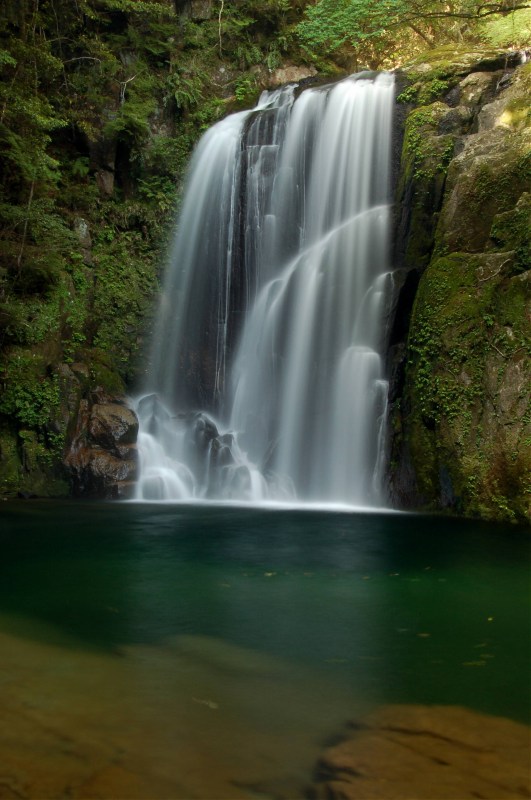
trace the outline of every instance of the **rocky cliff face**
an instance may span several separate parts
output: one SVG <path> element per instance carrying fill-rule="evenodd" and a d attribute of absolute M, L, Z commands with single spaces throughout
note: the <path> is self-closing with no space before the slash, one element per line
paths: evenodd
<path fill-rule="evenodd" d="M 401 164 L 397 180 L 395 253 L 397 300 L 389 363 L 391 386 L 389 491 L 392 502 L 400 508 L 429 508 L 494 519 L 523 520 L 530 516 L 530 499 L 529 324 L 530 120 L 528 108 L 531 65 L 520 64 L 520 54 L 446 48 L 416 61 L 397 73 L 401 87 L 398 106 L 404 129 Z M 136 423 L 124 405 L 125 389 L 135 383 L 157 283 L 162 221 L 170 216 L 176 180 L 200 127 L 213 121 L 233 105 L 252 102 L 233 62 L 216 63 L 209 66 L 209 86 L 223 85 L 223 101 L 215 95 L 199 104 L 187 77 L 168 101 L 137 79 L 123 83 L 121 96 L 101 90 L 92 127 L 58 133 L 53 146 L 64 155 L 64 188 L 55 213 L 69 229 L 60 273 L 38 293 L 30 287 L 23 296 L 13 291 L 0 310 L 1 355 L 0 378 L 0 494 L 12 494 L 120 496 L 134 478 L 137 463 L 132 448 Z M 209 3 L 184 0 L 174 6 L 186 24 L 179 46 L 185 58 L 193 36 L 210 35 L 215 52 L 219 31 Z M 276 70 L 253 66 L 252 92 L 263 79 L 269 86 L 312 75 L 316 70 L 282 63 Z M 114 434 L 101 436 L 95 421 L 117 407 L 128 425 L 127 443 Z M 121 50 L 115 60 L 136 75 Z M 167 88 L 166 68 L 160 70 L 159 85 Z"/>
<path fill-rule="evenodd" d="M 396 253 L 401 289 L 391 351 L 391 447 L 390 492 L 398 507 L 444 509 L 471 516 L 511 520 L 530 519 L 531 435 L 529 360 L 530 303 L 529 240 L 530 220 L 531 132 L 528 100 L 531 87 L 531 64 L 516 65 L 519 55 L 444 51 L 404 69 L 405 85 L 399 100 L 411 104 L 405 125 L 401 172 L 398 185 Z"/>

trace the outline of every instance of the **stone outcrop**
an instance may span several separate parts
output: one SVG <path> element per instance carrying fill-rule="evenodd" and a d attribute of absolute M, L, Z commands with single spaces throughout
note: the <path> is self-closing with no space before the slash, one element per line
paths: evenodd
<path fill-rule="evenodd" d="M 183 16 L 183 17 L 190 18 L 195 21 L 201 21 L 210 19 L 213 14 L 213 0 L 176 0 L 175 5 L 177 12 Z"/>
<path fill-rule="evenodd" d="M 531 318 L 529 256 L 531 133 L 528 99 L 531 86 L 531 64 L 511 68 L 515 55 L 468 58 L 465 54 L 461 60 L 454 55 L 451 68 L 436 58 L 432 65 L 415 65 L 407 73 L 409 82 L 400 99 L 412 102 L 405 126 L 402 168 L 397 191 L 397 228 L 395 262 L 403 274 L 390 358 L 391 386 L 391 452 L 390 491 L 394 504 L 404 508 L 439 508 L 471 516 L 521 521 L 531 518 L 530 390 L 529 363 Z"/>
<path fill-rule="evenodd" d="M 380 709 L 365 720 L 351 723 L 350 733 L 343 741 L 326 751 L 318 764 L 315 785 L 309 794 L 315 800 L 465 800 L 469 798 L 482 798 L 486 800 L 513 800 L 530 797 L 530 728 L 507 719 L 487 716 L 460 707 L 444 706 L 388 706 Z"/>
<path fill-rule="evenodd" d="M 126 498 L 131 495 L 134 482 L 137 478 L 138 458 L 136 443 L 138 431 L 138 420 L 135 413 L 124 402 L 109 397 L 102 393 L 94 393 L 91 399 L 82 399 L 80 402 L 76 428 L 65 459 L 65 464 L 71 476 L 74 495 L 95 498 Z"/>

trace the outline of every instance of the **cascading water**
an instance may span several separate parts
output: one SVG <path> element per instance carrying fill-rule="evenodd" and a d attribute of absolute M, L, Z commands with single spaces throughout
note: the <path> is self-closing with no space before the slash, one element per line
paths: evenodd
<path fill-rule="evenodd" d="M 231 499 L 255 502 L 291 500 L 370 506 L 383 506 L 382 468 L 387 389 L 382 360 L 385 343 L 385 314 L 391 281 L 388 263 L 391 122 L 394 95 L 393 76 L 361 74 L 330 87 L 306 90 L 297 97 L 294 85 L 263 95 L 256 109 L 235 114 L 214 126 L 202 139 L 193 159 L 159 310 L 147 393 L 139 400 L 141 476 L 137 488 L 137 499 Z"/>

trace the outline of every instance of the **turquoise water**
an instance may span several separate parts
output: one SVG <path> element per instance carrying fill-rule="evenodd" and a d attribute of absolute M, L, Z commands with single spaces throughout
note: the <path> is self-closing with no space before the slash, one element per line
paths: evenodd
<path fill-rule="evenodd" d="M 196 752 L 208 742 L 208 759 L 218 758 L 219 786 L 266 785 L 280 774 L 286 786 L 303 783 L 327 737 L 337 736 L 346 721 L 378 705 L 390 703 L 455 704 L 529 723 L 530 618 L 529 613 L 529 530 L 413 515 L 163 505 L 46 503 L 38 502 L 1 505 L 0 632 L 5 638 L 1 686 L 9 688 L 10 701 L 38 710 L 48 721 L 60 719 L 65 731 L 105 730 L 106 741 L 117 741 L 132 765 L 139 742 L 119 739 L 133 726 L 149 726 L 151 745 L 144 740 L 144 758 L 152 747 L 150 768 L 167 777 L 177 740 Z M 202 777 L 185 784 L 186 796 L 231 796 L 229 790 L 201 788 L 206 767 L 197 766 Z M 287 774 L 284 734 L 291 736 L 293 770 Z M 164 748 L 171 743 L 166 762 L 159 764 Z M 224 770 L 244 777 L 221 779 Z M 44 697 L 54 696 L 54 708 L 47 708 Z M 273 796 L 269 789 L 256 796 Z"/>

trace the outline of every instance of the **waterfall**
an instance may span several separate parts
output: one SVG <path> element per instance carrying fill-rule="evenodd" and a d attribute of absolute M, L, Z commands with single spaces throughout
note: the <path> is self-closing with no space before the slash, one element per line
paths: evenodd
<path fill-rule="evenodd" d="M 137 403 L 141 472 L 137 487 L 137 499 L 190 500 L 294 501 L 372 506 L 385 506 L 382 477 L 387 391 L 382 355 L 385 350 L 385 319 L 391 284 L 388 255 L 390 210 L 390 146 L 394 89 L 391 75 L 362 73 L 334 85 L 297 92 L 296 85 L 264 93 L 255 109 L 231 115 L 211 128 L 201 140 L 193 158 L 159 308 L 146 390 Z"/>

